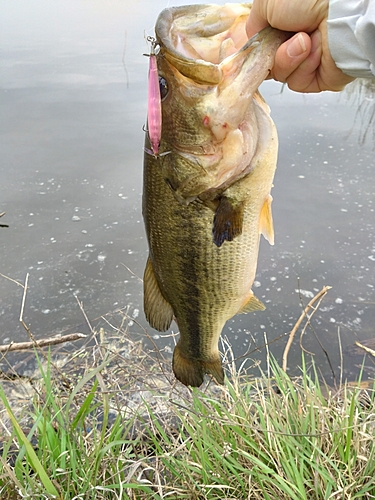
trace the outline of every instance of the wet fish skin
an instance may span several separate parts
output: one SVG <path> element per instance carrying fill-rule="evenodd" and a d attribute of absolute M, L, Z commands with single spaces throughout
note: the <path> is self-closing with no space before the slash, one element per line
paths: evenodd
<path fill-rule="evenodd" d="M 144 165 L 143 213 L 150 252 L 144 275 L 144 308 L 147 320 L 153 328 L 165 332 L 175 318 L 180 331 L 180 338 L 173 354 L 173 369 L 177 379 L 186 385 L 201 386 L 206 373 L 213 375 L 219 384 L 224 382 L 224 374 L 218 349 L 218 340 L 226 321 L 238 313 L 265 309 L 264 305 L 254 296 L 251 288 L 255 275 L 261 233 L 273 244 L 273 229 L 270 194 L 277 160 L 277 134 L 266 103 L 256 91 L 272 66 L 275 50 L 286 38 L 285 34 L 271 29 L 265 30 L 242 49 L 216 63 L 204 63 L 183 55 L 169 46 L 170 26 L 176 16 L 181 25 L 184 16 L 197 13 L 201 24 L 204 5 L 163 10 L 156 25 L 156 33 L 160 47 L 158 58 L 159 73 L 168 83 L 168 94 L 162 103 L 163 120 L 160 153 L 168 153 L 158 157 L 145 153 Z M 233 4 L 246 20 L 250 8 Z M 214 25 L 218 6 L 209 12 Z M 150 149 L 147 134 L 145 148 Z"/>

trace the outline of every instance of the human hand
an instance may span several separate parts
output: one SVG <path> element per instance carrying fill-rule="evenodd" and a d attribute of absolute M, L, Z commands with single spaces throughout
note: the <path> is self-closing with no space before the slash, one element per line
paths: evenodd
<path fill-rule="evenodd" d="M 287 83 L 290 89 L 299 92 L 320 92 L 324 90 L 341 91 L 353 78 L 345 74 L 336 66 L 329 49 L 327 28 L 328 6 L 328 0 L 254 0 L 246 26 L 247 34 L 250 37 L 269 25 L 280 30 L 296 32 L 294 36 L 280 46 L 276 53 L 274 66 L 269 76 L 278 81 Z"/>

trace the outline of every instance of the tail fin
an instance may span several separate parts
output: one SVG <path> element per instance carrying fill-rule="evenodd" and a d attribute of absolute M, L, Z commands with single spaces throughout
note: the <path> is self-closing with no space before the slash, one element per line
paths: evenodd
<path fill-rule="evenodd" d="M 212 375 L 219 384 L 224 384 L 224 373 L 219 353 L 217 351 L 217 358 L 209 361 L 205 361 L 198 359 L 189 359 L 183 355 L 178 345 L 174 349 L 172 365 L 174 373 L 177 379 L 182 383 L 187 386 L 197 387 L 201 386 L 204 380 L 204 374 L 208 373 Z"/>

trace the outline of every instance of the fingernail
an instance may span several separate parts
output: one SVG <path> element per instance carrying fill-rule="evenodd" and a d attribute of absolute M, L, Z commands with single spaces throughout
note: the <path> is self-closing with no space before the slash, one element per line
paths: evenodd
<path fill-rule="evenodd" d="M 296 57 L 301 55 L 306 51 L 306 47 L 304 39 L 301 33 L 299 33 L 291 39 L 287 47 L 287 54 L 291 57 Z"/>

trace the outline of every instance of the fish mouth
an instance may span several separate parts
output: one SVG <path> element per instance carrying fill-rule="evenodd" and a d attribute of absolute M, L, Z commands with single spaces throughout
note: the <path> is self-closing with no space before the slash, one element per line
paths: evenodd
<path fill-rule="evenodd" d="M 250 12 L 251 4 L 227 4 L 221 7 L 214 5 L 195 5 L 169 8 L 162 11 L 157 21 L 155 29 L 156 37 L 159 44 L 161 53 L 173 67 L 186 77 L 198 83 L 205 85 L 219 85 L 233 69 L 240 71 L 244 61 L 254 49 L 268 38 L 278 45 L 287 39 L 292 34 L 270 28 L 266 28 L 249 40 L 246 33 L 246 21 Z"/>
<path fill-rule="evenodd" d="M 257 90 L 272 68 L 276 50 L 291 34 L 270 28 L 266 28 L 249 40 L 245 28 L 251 4 L 226 4 L 225 6 L 209 5 L 196 5 L 170 8 L 161 12 L 155 27 L 156 38 L 160 47 L 159 58 L 161 67 L 170 74 L 176 99 L 174 108 L 165 101 L 166 114 L 173 115 L 174 110 L 180 111 L 180 122 L 166 116 L 164 125 L 169 123 L 162 147 L 174 154 L 165 157 L 170 169 L 168 179 L 175 177 L 171 157 L 176 156 L 189 165 L 189 173 L 173 185 L 179 185 L 181 197 L 190 200 L 208 190 L 223 189 L 250 172 L 256 164 L 252 161 L 256 154 L 260 135 L 270 128 L 264 123 L 263 114 L 268 114 L 269 108 L 259 96 Z M 194 106 L 194 114 L 190 113 L 189 106 Z"/>
<path fill-rule="evenodd" d="M 223 79 L 223 72 L 220 64 L 228 55 L 238 51 L 246 44 L 247 38 L 245 28 L 245 23 L 250 11 L 250 7 L 244 3 L 221 7 L 220 15 L 216 6 L 208 5 L 204 6 L 198 5 L 175 7 L 162 11 L 157 21 L 155 30 L 162 54 L 181 74 L 201 84 L 218 85 Z"/>

